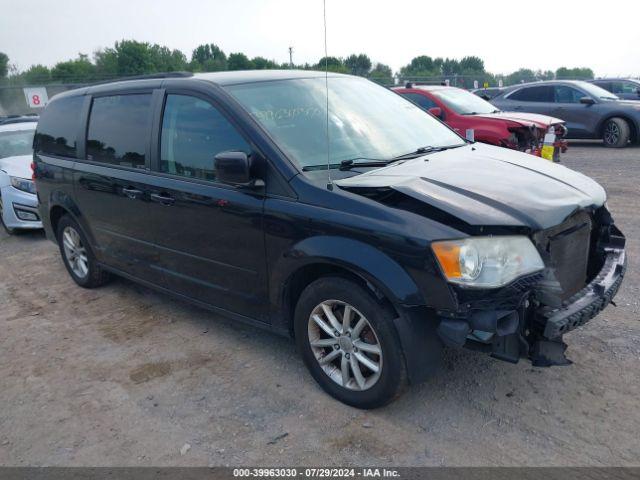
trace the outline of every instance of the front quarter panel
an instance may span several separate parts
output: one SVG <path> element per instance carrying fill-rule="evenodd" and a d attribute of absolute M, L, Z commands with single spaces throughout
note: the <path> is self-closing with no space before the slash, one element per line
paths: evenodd
<path fill-rule="evenodd" d="M 436 308 L 451 308 L 455 300 L 434 259 L 430 247 L 430 240 L 465 236 L 455 230 L 415 214 L 390 208 L 371 200 L 341 190 L 336 187 L 334 192 L 318 190 L 319 196 L 326 196 L 335 202 L 334 206 L 311 204 L 286 199 L 270 198 L 266 200 L 264 217 L 266 254 L 269 271 L 270 301 L 275 323 L 279 321 L 278 314 L 283 311 L 287 282 L 298 269 L 313 264 L 333 265 L 352 272 L 370 283 L 395 305 L 421 305 Z"/>

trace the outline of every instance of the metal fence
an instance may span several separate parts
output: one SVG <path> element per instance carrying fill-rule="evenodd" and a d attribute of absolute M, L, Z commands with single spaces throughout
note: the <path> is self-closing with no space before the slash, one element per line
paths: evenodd
<path fill-rule="evenodd" d="M 83 86 L 83 84 L 77 84 L 35 85 L 32 84 L 28 85 L 22 85 L 0 86 L 0 116 L 32 114 L 39 114 L 46 104 L 46 100 L 57 94 L 65 91 Z M 36 91 L 40 92 L 43 89 L 46 94 L 45 98 L 40 98 L 41 94 L 37 96 L 37 101 L 35 102 L 32 94 L 30 102 L 29 93 Z"/>

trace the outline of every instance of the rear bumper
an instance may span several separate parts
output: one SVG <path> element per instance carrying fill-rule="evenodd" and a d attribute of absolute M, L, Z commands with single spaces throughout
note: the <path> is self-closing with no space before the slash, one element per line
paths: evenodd
<path fill-rule="evenodd" d="M 604 265 L 596 277 L 586 287 L 569 299 L 559 308 L 544 307 L 537 313 L 545 325 L 543 335 L 548 339 L 555 339 L 568 332 L 584 324 L 599 314 L 612 300 L 618 291 L 626 271 L 626 255 L 624 249 L 612 249 L 607 249 Z"/>

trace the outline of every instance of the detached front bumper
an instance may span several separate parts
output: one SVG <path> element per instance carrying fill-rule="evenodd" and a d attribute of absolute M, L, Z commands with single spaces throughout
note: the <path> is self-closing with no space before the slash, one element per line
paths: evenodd
<path fill-rule="evenodd" d="M 468 292 L 459 291 L 457 295 L 464 308 L 455 312 L 438 312 L 440 318 L 437 331 L 440 338 L 446 345 L 482 350 L 499 359 L 515 363 L 521 358 L 529 358 L 535 366 L 563 365 L 570 363 L 564 356 L 566 346 L 562 340 L 562 335 L 584 324 L 596 316 L 610 304 L 618 291 L 626 271 L 627 262 L 623 239 L 620 245 L 611 245 L 604 249 L 603 263 L 600 270 L 586 286 L 556 307 L 545 305 L 537 297 L 540 275 L 524 278 L 498 291 L 470 297 Z"/>
<path fill-rule="evenodd" d="M 559 308 L 542 307 L 538 313 L 539 318 L 544 325 L 543 336 L 548 339 L 555 339 L 568 332 L 584 324 L 596 316 L 612 301 L 620 286 L 626 271 L 626 255 L 624 249 L 607 249 L 604 265 L 599 273 L 586 287 L 569 299 Z"/>

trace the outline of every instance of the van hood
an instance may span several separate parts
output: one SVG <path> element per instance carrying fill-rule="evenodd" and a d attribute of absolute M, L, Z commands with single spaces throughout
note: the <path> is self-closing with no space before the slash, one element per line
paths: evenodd
<path fill-rule="evenodd" d="M 0 159 L 0 170 L 11 176 L 29 179 L 32 177 L 31 164 L 33 160 L 31 155 L 23 155 L 19 156 L 8 157 Z"/>
<path fill-rule="evenodd" d="M 545 229 L 559 224 L 577 210 L 591 207 L 596 208 L 602 206 L 606 199 L 606 193 L 600 185 L 584 175 L 560 165 L 514 150 L 478 143 L 434 153 L 397 163 L 334 182 L 341 188 L 356 193 L 380 189 L 392 189 L 445 212 L 472 226 L 494 226 L 527 227 L 533 230 Z"/>

